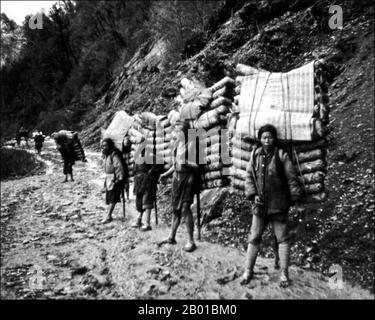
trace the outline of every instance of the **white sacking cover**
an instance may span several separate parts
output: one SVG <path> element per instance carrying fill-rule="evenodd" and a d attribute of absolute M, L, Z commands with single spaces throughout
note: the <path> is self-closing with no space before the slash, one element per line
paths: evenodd
<path fill-rule="evenodd" d="M 122 150 L 122 146 L 123 140 L 126 134 L 131 126 L 133 122 L 133 117 L 129 116 L 125 111 L 117 111 L 112 121 L 104 133 L 103 138 L 111 138 L 114 142 L 115 146 L 120 150 Z"/>
<path fill-rule="evenodd" d="M 260 112 L 257 114 L 251 114 L 251 118 L 249 113 L 241 113 L 238 121 L 235 133 L 237 134 L 248 135 L 250 138 L 257 139 L 258 130 L 264 125 L 271 124 L 276 127 L 279 139 L 283 140 L 310 141 L 312 140 L 314 129 L 314 120 L 311 115 L 302 113 L 287 113 L 277 110 L 265 112 Z"/>
<path fill-rule="evenodd" d="M 240 121 L 242 125 L 238 124 L 239 130 L 248 132 L 251 138 L 255 138 L 260 127 L 265 124 L 271 124 L 275 126 L 278 131 L 279 139 L 292 140 L 300 140 L 311 141 L 313 129 L 311 120 L 314 110 L 314 62 L 311 63 L 286 73 L 271 73 L 267 71 L 260 71 L 243 77 L 239 101 Z"/>

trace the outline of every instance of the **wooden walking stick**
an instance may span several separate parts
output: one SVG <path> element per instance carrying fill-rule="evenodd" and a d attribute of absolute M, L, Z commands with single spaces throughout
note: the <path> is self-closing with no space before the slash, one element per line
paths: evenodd
<path fill-rule="evenodd" d="M 197 206 L 197 224 L 198 236 L 198 240 L 201 240 L 201 225 L 200 220 L 201 220 L 200 203 L 200 193 L 198 193 L 200 192 L 196 193 Z"/>
<path fill-rule="evenodd" d="M 123 188 L 122 191 L 122 196 L 123 212 L 123 216 L 125 220 L 126 215 L 125 211 L 126 207 L 125 202 L 125 193 Z"/>
<path fill-rule="evenodd" d="M 158 225 L 158 220 L 157 205 L 157 188 L 158 186 L 156 181 L 155 199 L 154 203 L 155 213 L 155 225 Z"/>
<path fill-rule="evenodd" d="M 156 199 L 154 203 L 155 211 L 155 224 L 158 225 L 158 221 L 157 206 L 157 201 Z"/>

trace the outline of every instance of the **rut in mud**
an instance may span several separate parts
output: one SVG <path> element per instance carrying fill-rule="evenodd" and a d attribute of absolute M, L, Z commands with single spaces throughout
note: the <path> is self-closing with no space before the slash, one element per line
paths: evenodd
<path fill-rule="evenodd" d="M 331 289 L 328 279 L 317 273 L 309 272 L 292 265 L 290 271 L 292 286 L 286 289 L 278 288 L 278 271 L 273 269 L 273 259 L 258 258 L 255 272 L 255 279 L 247 286 L 241 286 L 239 278 L 243 271 L 244 253 L 235 249 L 197 240 L 198 249 L 192 253 L 187 253 L 182 250 L 185 240 L 185 227 L 181 225 L 177 237 L 178 244 L 158 247 L 157 243 L 166 238 L 169 231 L 169 225 L 163 223 L 153 224 L 153 230 L 145 233 L 130 227 L 136 216 L 133 197 L 126 207 L 126 220 L 122 222 L 120 206 L 115 209 L 114 222 L 104 225 L 99 222 L 107 213 L 102 190 L 103 180 L 100 153 L 87 152 L 88 163 L 79 162 L 74 166 L 75 182 L 63 183 L 62 165 L 60 156 L 56 151 L 52 140 L 47 140 L 41 157 L 47 166 L 45 173 L 20 179 L 1 182 L 1 298 L 72 299 L 76 298 L 93 299 L 269 299 L 278 298 L 293 299 L 340 298 L 375 298 L 367 291 L 344 283 L 343 289 Z"/>

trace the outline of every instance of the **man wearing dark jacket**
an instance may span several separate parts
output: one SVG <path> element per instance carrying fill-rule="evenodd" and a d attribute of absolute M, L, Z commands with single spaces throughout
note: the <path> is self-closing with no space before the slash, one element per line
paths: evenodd
<path fill-rule="evenodd" d="M 247 172 L 245 188 L 245 192 L 247 199 L 254 201 L 252 212 L 253 216 L 249 240 L 245 270 L 241 283 L 246 284 L 251 280 L 256 259 L 258 253 L 262 235 L 268 223 L 272 224 L 273 229 L 278 243 L 278 251 L 280 259 L 281 272 L 280 281 L 280 286 L 285 287 L 289 285 L 289 277 L 288 272 L 290 247 L 287 226 L 287 218 L 289 207 L 299 199 L 303 193 L 299 183 L 296 170 L 287 153 L 277 147 L 277 133 L 276 128 L 271 125 L 266 125 L 259 129 L 258 138 L 261 143 L 261 147 L 253 151 L 252 155 L 247 167 Z"/>

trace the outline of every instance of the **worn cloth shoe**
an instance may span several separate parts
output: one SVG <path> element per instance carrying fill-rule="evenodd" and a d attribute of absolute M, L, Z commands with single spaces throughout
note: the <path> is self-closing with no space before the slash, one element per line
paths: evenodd
<path fill-rule="evenodd" d="M 282 270 L 281 273 L 279 280 L 279 286 L 282 288 L 287 288 L 290 284 L 290 280 L 288 274 L 289 273 L 285 270 Z"/>
<path fill-rule="evenodd" d="M 137 219 L 137 220 L 134 224 L 130 225 L 134 228 L 140 228 L 142 225 L 142 223 L 140 219 Z"/>
<path fill-rule="evenodd" d="M 152 227 L 150 225 L 146 226 L 147 225 L 143 226 L 139 229 L 144 232 L 152 230 Z"/>
<path fill-rule="evenodd" d="M 183 247 L 184 251 L 189 252 L 191 252 L 195 250 L 196 248 L 196 246 L 194 242 L 186 244 L 184 248 Z"/>
<path fill-rule="evenodd" d="M 174 239 L 169 238 L 167 239 L 162 241 L 158 243 L 158 245 L 159 247 L 165 244 L 168 244 L 173 245 L 177 244 L 176 240 Z"/>
<path fill-rule="evenodd" d="M 254 274 L 253 271 L 245 271 L 240 282 L 241 285 L 247 285 L 251 280 L 252 279 Z"/>
<path fill-rule="evenodd" d="M 113 220 L 112 217 L 106 217 L 106 218 L 102 220 L 102 224 L 106 224 L 111 222 Z"/>
<path fill-rule="evenodd" d="M 279 260 L 275 259 L 274 264 L 274 268 L 275 270 L 279 270 L 280 269 L 280 265 Z"/>

